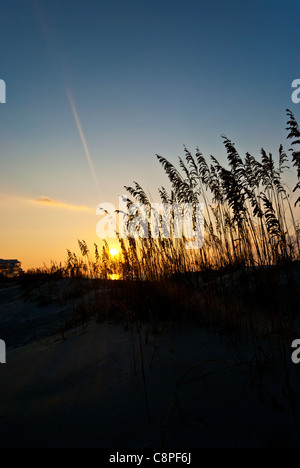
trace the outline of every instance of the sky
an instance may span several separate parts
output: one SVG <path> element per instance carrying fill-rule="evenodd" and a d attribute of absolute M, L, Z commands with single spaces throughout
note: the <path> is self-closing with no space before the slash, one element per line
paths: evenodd
<path fill-rule="evenodd" d="M 292 103 L 292 81 L 300 78 L 299 57 L 299 23 L 300 5 L 298 0 L 276 1 L 215 0 L 208 2 L 192 0 L 0 0 L 0 78 L 6 82 L 6 104 L 0 104 L 0 258 L 18 258 L 26 269 L 66 259 L 66 249 L 76 250 L 77 239 L 85 239 L 89 245 L 96 241 L 97 205 L 104 202 L 116 203 L 119 194 L 125 194 L 124 186 L 136 180 L 157 200 L 157 188 L 166 183 L 166 179 L 155 157 L 158 153 L 176 163 L 178 156 L 183 156 L 183 144 L 193 152 L 198 145 L 205 156 L 212 154 L 225 163 L 225 153 L 221 137 L 222 133 L 234 141 L 241 155 L 248 151 L 258 157 L 262 147 L 276 155 L 281 142 L 287 150 L 290 146 L 286 138 L 286 108 L 290 108 L 300 121 L 300 104 Z"/>

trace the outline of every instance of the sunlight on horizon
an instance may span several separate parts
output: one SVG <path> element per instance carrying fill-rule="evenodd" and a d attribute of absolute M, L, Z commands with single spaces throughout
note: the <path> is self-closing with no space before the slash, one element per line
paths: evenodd
<path fill-rule="evenodd" d="M 110 251 L 110 256 L 113 258 L 120 254 L 120 251 L 115 248 L 111 248 Z"/>

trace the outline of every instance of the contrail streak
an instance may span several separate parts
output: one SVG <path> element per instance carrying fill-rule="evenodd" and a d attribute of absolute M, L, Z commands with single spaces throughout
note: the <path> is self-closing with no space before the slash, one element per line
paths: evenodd
<path fill-rule="evenodd" d="M 100 189 L 96 174 L 92 160 L 87 144 L 81 125 L 76 109 L 72 96 L 68 88 L 67 89 L 67 93 L 74 117 L 78 130 L 84 150 L 86 157 L 88 161 L 91 172 L 95 185 L 97 191 L 99 196 L 100 196 Z"/>

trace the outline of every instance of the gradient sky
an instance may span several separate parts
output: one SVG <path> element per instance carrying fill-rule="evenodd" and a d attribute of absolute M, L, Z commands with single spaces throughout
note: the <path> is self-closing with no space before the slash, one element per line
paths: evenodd
<path fill-rule="evenodd" d="M 220 135 L 225 134 L 235 142 L 241 155 L 248 151 L 257 156 L 261 147 L 276 154 L 280 143 L 289 148 L 285 130 L 287 106 L 300 120 L 300 106 L 291 102 L 291 81 L 300 77 L 299 58 L 299 24 L 300 6 L 298 0 L 279 1 L 237 0 L 204 2 L 200 0 L 0 0 L 0 41 L 1 45 L 0 78 L 7 82 L 7 104 L 0 104 L 0 213 L 1 217 L 0 258 L 18 258 L 26 268 L 66 259 L 66 248 L 76 249 L 77 238 L 84 238 L 89 243 L 96 241 L 96 207 L 101 202 L 116 202 L 118 194 L 124 193 L 123 186 L 137 179 L 156 199 L 156 190 L 166 180 L 155 158 L 156 152 L 176 162 L 184 144 L 192 151 L 198 145 L 205 155 L 214 154 L 222 163 L 226 158 Z M 74 114 L 75 108 L 95 171 L 93 176 L 79 133 Z"/>

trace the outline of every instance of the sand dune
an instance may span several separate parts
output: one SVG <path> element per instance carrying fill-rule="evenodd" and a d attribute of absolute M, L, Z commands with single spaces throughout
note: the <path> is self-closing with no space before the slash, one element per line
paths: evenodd
<path fill-rule="evenodd" d="M 288 402 L 282 394 L 280 374 L 272 369 L 265 376 L 263 402 L 254 381 L 249 385 L 250 372 L 247 365 L 234 367 L 238 361 L 236 349 L 220 341 L 218 336 L 188 327 L 165 333 L 158 337 L 152 337 L 144 349 L 145 369 L 151 420 L 147 419 L 141 370 L 141 363 L 137 335 L 134 340 L 136 359 L 136 371 L 135 375 L 131 336 L 121 328 L 104 323 L 81 334 L 76 333 L 65 341 L 47 340 L 40 344 L 34 344 L 8 352 L 7 365 L 1 367 L 0 409 L 1 421 L 0 446 L 5 447 L 145 447 L 187 448 L 200 447 L 247 447 L 296 446 L 297 438 Z M 247 358 L 251 361 L 251 350 L 244 346 L 243 350 Z M 175 397 L 178 403 L 174 405 L 166 425 L 166 419 Z M 222 359 L 233 366 L 230 370 L 227 365 L 220 363 Z"/>

